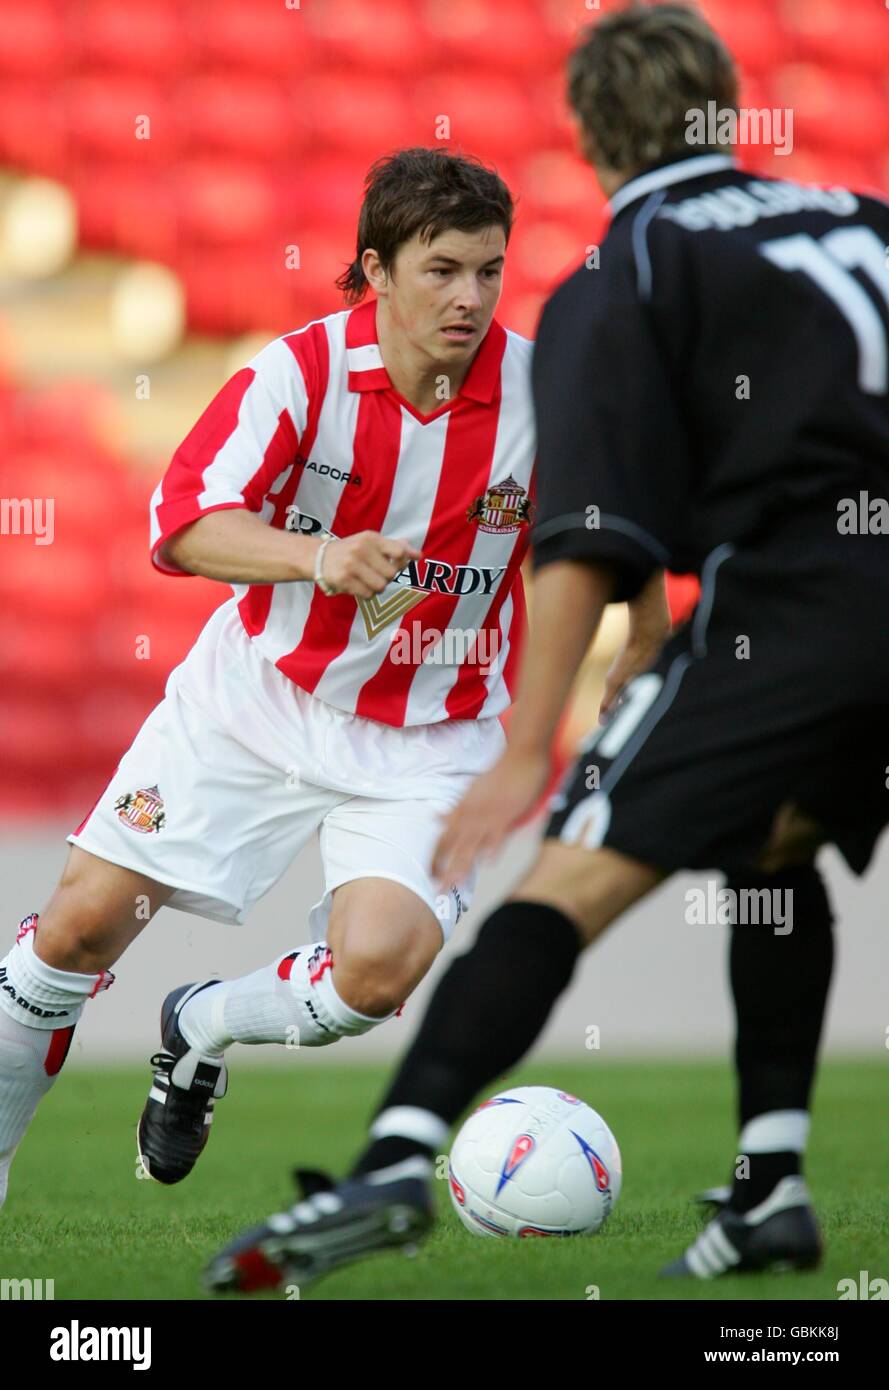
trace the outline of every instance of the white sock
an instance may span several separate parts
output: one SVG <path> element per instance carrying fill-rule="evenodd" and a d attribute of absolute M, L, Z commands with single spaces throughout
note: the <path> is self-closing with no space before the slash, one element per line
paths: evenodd
<path fill-rule="evenodd" d="M 374 1120 L 369 1131 L 371 1139 L 376 1140 L 394 1136 L 411 1140 L 424 1145 L 434 1152 L 444 1146 L 451 1128 L 441 1117 L 426 1109 L 410 1106 L 392 1106 L 382 1111 Z"/>
<path fill-rule="evenodd" d="M 10 1017 L 5 1011 L 0 1011 L 0 1207 L 5 1201 L 9 1172 L 13 1157 L 40 1100 L 52 1086 L 64 1060 L 73 1027 L 52 1029 L 35 1028 Z"/>
<path fill-rule="evenodd" d="M 38 920 L 37 914 L 33 914 L 21 923 L 15 944 L 0 963 L 0 1008 L 10 1016 L 38 1029 L 53 1029 L 76 1024 L 87 1000 L 100 991 L 109 987 L 115 977 L 110 972 L 102 971 L 97 974 L 84 974 L 57 969 L 44 962 L 35 952 L 34 943 Z"/>
<path fill-rule="evenodd" d="M 218 1056 L 234 1041 L 248 1044 L 275 1043 L 291 1046 L 325 1046 L 342 1036 L 361 1034 L 394 1016 L 372 1017 L 359 1013 L 342 1001 L 333 984 L 332 955 L 326 943 L 316 943 L 284 956 L 254 972 L 233 981 L 224 981 L 199 992 L 183 1006 L 179 1021 L 181 1031 L 191 1046 L 206 1056 Z"/>
<path fill-rule="evenodd" d="M 5 1199 L 11 1161 L 42 1096 L 50 1089 L 64 1061 L 72 1032 L 87 999 L 112 982 L 110 971 L 87 975 L 59 970 L 46 964 L 34 953 L 34 937 L 37 927 L 37 913 L 22 921 L 16 942 L 0 963 L 0 1207 Z"/>
<path fill-rule="evenodd" d="M 744 1125 L 739 1139 L 738 1150 L 743 1154 L 790 1152 L 801 1153 L 805 1151 L 810 1125 L 810 1117 L 807 1111 L 801 1110 L 770 1111 L 755 1117 Z"/>

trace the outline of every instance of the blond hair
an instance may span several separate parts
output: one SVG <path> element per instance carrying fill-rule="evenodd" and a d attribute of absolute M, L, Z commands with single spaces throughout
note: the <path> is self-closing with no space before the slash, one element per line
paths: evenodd
<path fill-rule="evenodd" d="M 689 151 L 686 142 L 690 110 L 705 109 L 708 101 L 715 101 L 720 109 L 738 110 L 737 74 L 731 54 L 701 14 L 683 5 L 665 4 L 647 8 L 636 5 L 608 15 L 584 31 L 568 62 L 568 99 L 585 132 L 591 139 L 596 163 L 627 173 L 636 172 L 672 154 L 701 152 L 701 146 Z"/>

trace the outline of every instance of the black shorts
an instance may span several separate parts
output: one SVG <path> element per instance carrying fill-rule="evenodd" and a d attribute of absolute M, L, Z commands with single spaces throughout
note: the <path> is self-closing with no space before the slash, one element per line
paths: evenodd
<path fill-rule="evenodd" d="M 823 828 L 825 840 L 836 844 L 855 873 L 864 871 L 889 812 L 889 540 L 884 537 L 837 537 L 834 523 L 822 521 L 781 535 L 751 551 L 722 546 L 711 554 L 701 574 L 701 599 L 690 621 L 671 636 L 654 668 L 631 683 L 610 722 L 589 735 L 551 803 L 546 836 L 592 848 L 605 845 L 665 870 L 717 868 L 731 874 L 756 872 L 779 808 L 792 804 Z"/>

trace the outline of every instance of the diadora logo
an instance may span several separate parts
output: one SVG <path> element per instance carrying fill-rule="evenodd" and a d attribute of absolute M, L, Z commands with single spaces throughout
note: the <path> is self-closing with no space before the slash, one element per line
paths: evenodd
<path fill-rule="evenodd" d="M 45 1018 L 65 1017 L 69 1010 L 65 1009 L 53 1011 L 41 1008 L 31 1003 L 23 996 L 19 994 L 13 984 L 9 982 L 6 967 L 0 966 L 0 990 L 8 995 L 18 1005 L 36 1017 Z"/>
<path fill-rule="evenodd" d="M 362 480 L 360 474 L 354 474 L 349 471 L 343 471 L 324 463 L 318 463 L 307 458 L 301 454 L 296 455 L 296 465 L 304 467 L 306 472 L 314 472 L 320 477 L 328 477 L 334 481 L 340 481 L 355 486 L 361 486 Z"/>

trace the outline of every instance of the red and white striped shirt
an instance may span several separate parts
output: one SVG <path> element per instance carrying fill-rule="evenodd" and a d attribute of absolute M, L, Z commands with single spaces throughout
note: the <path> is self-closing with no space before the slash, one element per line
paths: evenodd
<path fill-rule="evenodd" d="M 381 359 L 374 301 L 340 312 L 271 342 L 221 389 L 177 451 L 151 502 L 152 562 L 165 573 L 184 574 L 164 553 L 163 543 L 186 524 L 217 509 L 240 507 L 256 512 L 273 527 L 341 538 L 366 529 L 405 538 L 423 552 L 380 593 L 367 600 L 345 595 L 325 596 L 311 581 L 232 586 L 243 626 L 264 657 L 305 691 L 342 710 L 397 726 L 498 715 L 511 701 L 526 622 L 521 572 L 533 508 L 535 439 L 530 383 L 531 342 L 492 322 L 457 396 L 425 418 L 394 391 Z"/>

